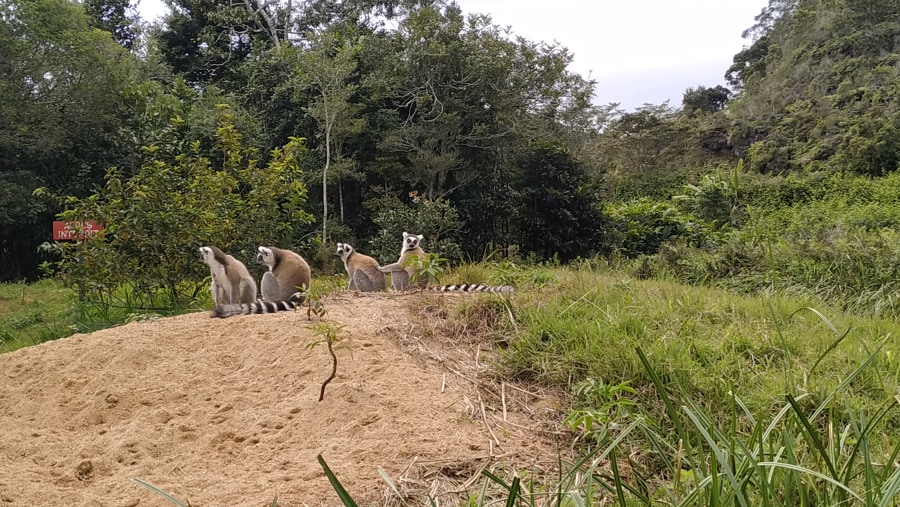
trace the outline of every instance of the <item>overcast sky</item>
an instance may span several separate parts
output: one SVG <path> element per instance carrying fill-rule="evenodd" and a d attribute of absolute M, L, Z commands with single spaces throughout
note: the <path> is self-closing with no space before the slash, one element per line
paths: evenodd
<path fill-rule="evenodd" d="M 769 0 L 456 0 L 464 11 L 490 14 L 496 24 L 512 27 L 513 32 L 534 41 L 559 42 L 575 55 L 570 69 L 597 80 L 595 103 L 619 102 L 624 109 L 632 109 L 646 103 L 657 104 L 669 99 L 671 106 L 680 106 L 682 91 L 691 86 L 724 84 L 724 73 L 732 62 L 732 58 L 747 42 L 740 34 L 754 23 L 754 18 Z M 139 10 L 145 19 L 153 19 L 166 12 L 163 0 L 140 0 Z"/>

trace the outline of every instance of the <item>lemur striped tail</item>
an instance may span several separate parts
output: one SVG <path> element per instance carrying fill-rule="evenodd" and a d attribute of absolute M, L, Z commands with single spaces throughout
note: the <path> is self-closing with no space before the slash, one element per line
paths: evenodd
<path fill-rule="evenodd" d="M 226 318 L 237 315 L 256 314 L 266 314 L 292 310 L 302 305 L 305 299 L 306 294 L 298 292 L 291 296 L 291 300 L 285 301 L 267 302 L 262 300 L 258 300 L 250 304 L 233 304 L 218 306 L 211 311 L 211 317 L 216 318 Z"/>
<path fill-rule="evenodd" d="M 466 292 L 470 293 L 475 292 L 486 292 L 502 294 L 510 294 L 515 292 L 514 287 L 506 285 L 493 286 L 484 284 L 459 284 L 455 285 L 445 285 L 428 289 L 427 290 L 438 292 Z"/>

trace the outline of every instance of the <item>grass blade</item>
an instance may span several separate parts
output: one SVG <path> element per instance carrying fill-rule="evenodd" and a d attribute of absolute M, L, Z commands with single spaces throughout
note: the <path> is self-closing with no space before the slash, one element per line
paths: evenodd
<path fill-rule="evenodd" d="M 587 507 L 584 499 L 581 495 L 576 492 L 569 492 L 568 497 L 574 507 Z"/>
<path fill-rule="evenodd" d="M 855 492 L 844 484 L 821 473 L 794 464 L 777 462 L 760 462 L 758 466 L 763 466 L 784 468 L 813 476 L 830 483 L 842 489 L 858 500 L 863 502 L 863 499 Z"/>
<path fill-rule="evenodd" d="M 520 489 L 520 477 L 515 477 L 511 486 L 510 494 L 507 500 L 506 507 L 515 507 L 516 500 L 519 495 Z"/>
<path fill-rule="evenodd" d="M 620 507 L 627 507 L 622 487 L 621 477 L 618 470 L 617 458 L 618 457 L 614 447 L 610 455 L 610 462 L 615 486 L 616 494 Z"/>
<path fill-rule="evenodd" d="M 812 374 L 820 362 L 834 349 L 849 335 L 851 328 L 849 328 L 826 348 L 819 356 L 811 367 L 807 376 L 812 376 Z"/>
<path fill-rule="evenodd" d="M 749 507 L 743 491 L 739 485 L 732 469 L 726 457 L 697 416 L 691 410 L 686 407 L 682 407 L 688 416 L 694 423 L 695 426 L 707 442 L 729 481 L 731 484 L 735 495 L 740 504 L 744 507 Z M 712 476 L 716 476 L 716 472 L 713 472 Z"/>
<path fill-rule="evenodd" d="M 398 499 L 403 500 L 403 497 L 396 486 L 387 473 L 383 468 L 377 467 L 378 472 L 386 483 L 387 483 Z"/>
<path fill-rule="evenodd" d="M 710 485 L 715 474 L 711 474 L 702 479 L 690 492 L 690 493 L 681 500 L 677 505 L 678 507 L 682 507 L 700 505 L 699 501 L 694 500 L 700 495 L 706 487 Z"/>
<path fill-rule="evenodd" d="M 887 507 L 893 504 L 894 498 L 900 491 L 900 469 L 897 469 L 882 486 L 881 491 L 882 495 L 877 507 Z"/>
<path fill-rule="evenodd" d="M 744 403 L 737 395 L 732 389 L 728 393 L 732 398 L 733 401 L 740 407 L 747 418 L 751 426 L 757 426 L 757 422 L 746 405 Z"/>
<path fill-rule="evenodd" d="M 810 307 L 803 307 L 791 313 L 788 317 L 789 319 L 802 311 L 809 311 L 813 313 L 821 319 L 832 331 L 836 335 L 840 334 L 836 327 L 820 312 L 814 308 Z M 849 330 L 843 334 L 845 335 L 850 331 Z"/>
<path fill-rule="evenodd" d="M 681 422 L 679 414 L 676 410 L 674 405 L 668 396 L 660 379 L 639 346 L 635 350 L 645 370 L 650 377 L 657 391 L 662 399 L 673 422 L 680 437 L 687 447 L 690 442 Z"/>
<path fill-rule="evenodd" d="M 133 481 L 168 500 L 177 506 L 182 507 L 187 507 L 182 503 L 176 499 L 166 492 L 159 488 L 147 482 L 137 478 L 134 478 Z"/>
<path fill-rule="evenodd" d="M 321 454 L 320 453 L 317 457 L 318 462 L 323 469 L 329 481 L 345 507 L 359 507 L 350 496 L 348 492 L 344 488 L 326 463 Z"/>
<path fill-rule="evenodd" d="M 842 391 L 856 376 L 872 362 L 874 361 L 878 353 L 882 348 L 890 337 L 890 333 L 888 333 L 882 341 L 878 345 L 871 355 L 845 379 L 841 382 L 829 396 L 825 398 L 815 412 L 810 416 L 809 420 L 814 420 L 828 405 L 838 392 Z"/>
<path fill-rule="evenodd" d="M 839 477 L 833 462 L 819 436 L 794 399 L 792 395 L 787 394 L 786 398 L 802 426 L 806 435 L 825 462 L 833 479 L 837 480 Z"/>
<path fill-rule="evenodd" d="M 482 474 L 492 481 L 504 488 L 507 492 L 511 492 L 511 486 L 504 481 L 500 478 L 491 472 L 487 470 L 482 470 Z"/>

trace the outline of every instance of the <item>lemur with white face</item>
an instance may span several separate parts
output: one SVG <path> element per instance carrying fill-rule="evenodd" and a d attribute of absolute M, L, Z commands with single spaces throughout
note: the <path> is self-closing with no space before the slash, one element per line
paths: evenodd
<path fill-rule="evenodd" d="M 413 257 L 423 258 L 427 256 L 420 244 L 421 240 L 425 239 L 423 235 L 418 235 L 410 234 L 404 231 L 400 257 L 396 263 L 377 268 L 384 273 L 390 273 L 392 286 L 395 291 L 403 291 L 410 288 L 410 280 L 413 276 L 416 270 Z M 427 285 L 427 278 L 422 277 L 417 280 L 417 288 L 425 288 Z"/>
<path fill-rule="evenodd" d="M 306 261 L 298 254 L 289 250 L 259 246 L 256 261 L 269 267 L 269 271 L 264 274 L 261 281 L 262 301 L 233 305 L 220 305 L 213 310 L 212 317 L 225 318 L 236 315 L 272 313 L 294 309 L 304 302 L 311 283 L 311 271 Z"/>
<path fill-rule="evenodd" d="M 204 246 L 199 248 L 202 261 L 210 268 L 211 276 L 211 289 L 213 301 L 216 306 L 235 304 L 250 304 L 256 300 L 257 287 L 253 278 L 250 274 L 245 265 L 230 255 L 226 254 L 214 246 Z"/>
<path fill-rule="evenodd" d="M 381 272 L 389 272 L 391 276 L 392 286 L 395 291 L 402 291 L 410 288 L 410 280 L 415 270 L 412 258 L 417 257 L 421 258 L 427 256 L 420 245 L 423 235 L 416 235 L 403 232 L 403 241 L 400 258 L 396 263 L 378 268 Z M 431 292 L 463 292 L 467 293 L 482 292 L 487 292 L 499 294 L 511 294 L 515 291 L 514 287 L 506 285 L 495 286 L 483 284 L 462 284 L 444 285 L 432 288 L 427 288 L 427 279 L 423 277 L 417 281 L 416 287 Z"/>
<path fill-rule="evenodd" d="M 384 273 L 380 271 L 378 262 L 372 257 L 356 252 L 350 244 L 342 243 L 337 243 L 337 247 L 335 255 L 342 259 L 349 278 L 348 290 L 357 290 L 364 292 L 380 291 L 385 289 L 386 285 L 386 278 Z"/>

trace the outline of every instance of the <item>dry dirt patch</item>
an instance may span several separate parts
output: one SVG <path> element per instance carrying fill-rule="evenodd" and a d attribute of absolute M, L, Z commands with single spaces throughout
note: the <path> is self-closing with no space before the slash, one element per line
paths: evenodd
<path fill-rule="evenodd" d="M 317 402 L 321 383 L 330 370 L 330 359 L 323 345 L 309 350 L 306 345 L 316 340 L 305 312 L 212 319 L 205 312 L 131 324 L 86 335 L 78 335 L 0 356 L 0 506 L 160 506 L 172 504 L 131 481 L 139 477 L 196 506 L 263 506 L 277 494 L 280 506 L 340 506 L 315 457 L 321 453 L 360 505 L 383 505 L 391 497 L 376 468 L 381 466 L 405 492 L 420 489 L 440 494 L 460 488 L 484 466 L 503 460 L 526 467 L 538 461 L 554 461 L 553 447 L 529 429 L 538 426 L 531 403 L 547 404 L 519 391 L 504 393 L 506 414 L 502 416 L 498 398 L 485 401 L 457 360 L 452 367 L 409 351 L 417 327 L 408 310 L 412 297 L 358 297 L 349 294 L 326 301 L 327 321 L 343 325 L 348 349 L 339 350 L 338 376 L 327 386 L 324 402 Z M 432 335 L 426 345 L 434 351 L 439 339 Z"/>

